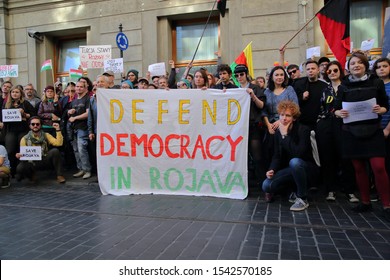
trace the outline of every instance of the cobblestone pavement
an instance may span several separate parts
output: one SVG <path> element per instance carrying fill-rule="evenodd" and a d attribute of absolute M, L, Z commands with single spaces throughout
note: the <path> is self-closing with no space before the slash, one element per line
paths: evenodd
<path fill-rule="evenodd" d="M 271 204 L 265 203 L 260 193 L 253 193 L 245 200 L 234 200 L 206 197 L 148 195 L 137 195 L 116 197 L 102 195 L 94 177 L 88 181 L 70 179 L 65 185 L 59 185 L 55 181 L 45 180 L 35 185 L 28 182 L 14 183 L 11 188 L 0 190 L 0 259 L 103 259 L 107 260 L 124 259 L 182 259 L 343 259 L 390 259 L 390 225 L 380 215 L 380 203 L 375 203 L 373 213 L 355 214 L 350 211 L 351 205 L 342 197 L 332 204 L 313 196 L 307 210 L 296 213 L 289 211 L 290 204 L 286 198 L 280 198 Z"/>

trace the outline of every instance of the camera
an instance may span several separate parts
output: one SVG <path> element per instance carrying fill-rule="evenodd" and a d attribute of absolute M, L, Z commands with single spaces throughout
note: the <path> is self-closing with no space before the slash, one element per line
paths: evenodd
<path fill-rule="evenodd" d="M 28 36 L 32 38 L 41 42 L 43 42 L 43 36 L 40 32 L 30 29 L 28 31 L 27 29 L 28 35 Z"/>

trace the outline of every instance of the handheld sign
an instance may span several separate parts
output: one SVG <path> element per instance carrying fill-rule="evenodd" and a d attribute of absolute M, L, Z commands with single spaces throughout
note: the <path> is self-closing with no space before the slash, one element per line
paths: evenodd
<path fill-rule="evenodd" d="M 22 155 L 23 156 L 19 159 L 22 161 L 38 161 L 42 160 L 42 151 L 40 146 L 21 146 L 20 148 L 20 152 Z"/>
<path fill-rule="evenodd" d="M 104 71 L 112 71 L 115 73 L 119 73 L 123 72 L 123 58 L 118 58 L 116 59 L 105 60 L 104 63 Z"/>
<path fill-rule="evenodd" d="M 18 77 L 18 65 L 0 65 L 0 78 L 11 77 Z"/>
<path fill-rule="evenodd" d="M 163 62 L 159 63 L 157 63 L 149 65 L 148 67 L 148 71 L 149 71 L 151 76 L 159 76 L 166 75 L 166 70 L 165 63 Z"/>
<path fill-rule="evenodd" d="M 89 45 L 87 46 L 81 46 L 79 47 L 80 55 L 80 63 L 83 69 L 104 68 L 104 61 L 110 59 L 111 59 L 111 45 Z"/>
<path fill-rule="evenodd" d="M 5 122 L 21 122 L 22 120 L 21 113 L 19 109 L 3 109 L 2 112 L 2 121 Z"/>

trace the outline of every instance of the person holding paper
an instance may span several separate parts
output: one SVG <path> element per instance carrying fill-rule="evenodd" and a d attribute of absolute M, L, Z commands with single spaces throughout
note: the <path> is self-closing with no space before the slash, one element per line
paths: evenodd
<path fill-rule="evenodd" d="M 5 138 L 5 146 L 8 152 L 9 158 L 11 165 L 11 172 L 14 176 L 18 161 L 15 155 L 19 148 L 19 143 L 21 138 L 27 133 L 29 129 L 27 120 L 32 116 L 36 116 L 36 110 L 29 102 L 24 99 L 23 88 L 21 85 L 16 85 L 11 88 L 9 96 L 5 105 L 2 111 L 4 117 L 5 110 L 14 109 L 18 109 L 21 116 L 10 121 L 4 122 Z"/>
<path fill-rule="evenodd" d="M 347 64 L 350 74 L 343 81 L 339 91 L 343 103 L 347 102 L 351 109 L 358 101 L 368 106 L 367 110 L 378 115 L 373 120 L 371 117 L 346 123 L 345 118 L 352 117 L 352 111 L 344 108 L 344 105 L 339 103 L 336 108 L 335 115 L 343 119 L 342 135 L 343 139 L 343 156 L 352 160 L 355 171 L 356 180 L 361 196 L 361 203 L 352 210 L 356 212 L 366 212 L 371 210 L 369 179 L 366 166 L 367 161 L 370 164 L 375 178 L 375 184 L 381 200 L 384 209 L 383 212 L 387 220 L 390 221 L 390 192 L 389 179 L 385 167 L 385 154 L 386 156 L 385 141 L 383 131 L 380 125 L 380 116 L 388 111 L 389 105 L 383 82 L 375 76 L 368 73 L 369 67 L 369 63 L 367 57 L 361 52 L 354 52 L 349 59 Z M 375 105 L 368 105 L 372 99 L 375 101 Z"/>
<path fill-rule="evenodd" d="M 42 159 L 35 161 L 21 161 L 16 168 L 16 178 L 19 182 L 24 178 L 28 178 L 32 181 L 35 181 L 35 171 L 41 169 L 45 169 L 52 164 L 56 172 L 58 183 L 65 183 L 65 179 L 62 172 L 62 165 L 60 152 L 57 147 L 63 146 L 63 137 L 58 123 L 53 123 L 53 126 L 56 131 L 56 137 L 54 137 L 48 133 L 45 133 L 42 129 L 42 122 L 40 118 L 36 116 L 30 118 L 29 122 L 30 130 L 20 141 L 20 146 L 37 147 L 37 146 L 41 147 L 41 153 Z M 24 155 L 21 153 L 17 153 L 16 156 L 19 159 Z M 55 148 L 48 149 L 51 145 Z"/>
<path fill-rule="evenodd" d="M 316 133 L 316 138 L 320 159 L 321 166 L 322 182 L 321 186 L 324 192 L 327 192 L 326 201 L 336 201 L 336 192 L 341 186 L 348 197 L 349 202 L 355 203 L 359 202 L 358 198 L 354 195 L 355 185 L 354 172 L 352 164 L 349 159 L 342 159 L 341 151 L 342 147 L 342 141 L 341 132 L 342 120 L 334 115 L 335 105 L 340 97 L 339 90 L 344 74 L 343 68 L 339 62 L 336 60 L 329 63 L 326 68 L 325 80 L 330 82 L 322 94 L 320 111 L 317 122 Z"/>

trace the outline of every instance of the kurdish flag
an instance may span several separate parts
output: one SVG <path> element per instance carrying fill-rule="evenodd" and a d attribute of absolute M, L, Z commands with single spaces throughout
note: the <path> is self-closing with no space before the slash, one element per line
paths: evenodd
<path fill-rule="evenodd" d="M 44 61 L 41 67 L 41 72 L 48 70 L 52 70 L 53 69 L 52 66 L 52 61 L 51 59 L 47 59 L 49 60 Z"/>
<path fill-rule="evenodd" d="M 83 76 L 83 71 L 78 69 L 70 69 L 69 72 L 69 76 L 71 80 L 74 79 L 76 80 Z"/>
<path fill-rule="evenodd" d="M 238 64 L 244 64 L 247 66 L 249 73 L 249 74 L 253 79 L 254 77 L 253 67 L 252 54 L 252 42 L 250 42 L 235 60 L 230 66 L 231 69 L 234 74 L 234 70 Z M 235 84 L 238 85 L 240 84 L 238 82 L 234 75 L 232 77 Z"/>

